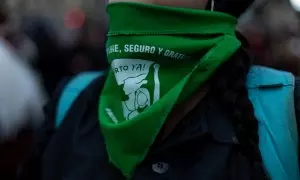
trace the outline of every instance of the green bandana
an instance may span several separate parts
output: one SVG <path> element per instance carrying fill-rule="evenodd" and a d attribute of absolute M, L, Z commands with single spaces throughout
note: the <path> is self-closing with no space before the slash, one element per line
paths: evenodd
<path fill-rule="evenodd" d="M 228 60 L 235 51 L 240 47 L 240 43 L 235 36 L 236 19 L 229 15 L 221 13 L 201 10 L 197 10 L 131 3 L 115 3 L 109 5 L 107 9 L 110 16 L 110 30 L 108 34 L 107 53 L 111 69 L 100 98 L 99 117 L 101 127 L 110 161 L 123 173 L 125 177 L 130 178 L 137 165 L 143 161 L 161 129 L 173 107 L 191 96 L 216 70 L 224 61 Z"/>

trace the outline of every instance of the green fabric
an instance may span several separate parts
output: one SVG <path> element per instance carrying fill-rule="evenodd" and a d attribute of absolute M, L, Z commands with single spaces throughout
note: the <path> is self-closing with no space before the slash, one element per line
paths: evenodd
<path fill-rule="evenodd" d="M 109 159 L 127 178 L 131 178 L 136 166 L 144 160 L 150 148 L 172 109 L 175 105 L 190 97 L 215 71 L 225 61 L 240 47 L 240 42 L 235 36 L 236 19 L 229 15 L 221 13 L 201 10 L 197 10 L 131 3 L 115 3 L 108 5 L 107 10 L 110 16 L 110 21 L 107 45 L 108 58 L 111 68 L 99 100 L 99 119 L 101 128 L 105 141 Z"/>

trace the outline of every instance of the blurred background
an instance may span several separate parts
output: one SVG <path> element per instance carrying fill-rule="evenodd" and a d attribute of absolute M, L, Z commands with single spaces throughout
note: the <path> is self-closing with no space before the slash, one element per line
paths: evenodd
<path fill-rule="evenodd" d="M 93 70 L 104 70 L 109 67 L 106 60 L 105 45 L 107 26 L 107 17 L 105 11 L 106 0 L 0 0 L 0 100 L 0 160 L 0 180 L 32 180 L 37 179 L 38 175 L 36 164 L 37 158 L 35 158 L 36 150 L 34 140 L 34 129 L 44 120 L 41 116 L 46 101 L 54 91 L 59 82 L 66 78 L 69 78 L 81 72 Z"/>
<path fill-rule="evenodd" d="M 42 90 L 31 91 L 26 94 L 28 102 L 39 96 L 47 98 L 51 96 L 59 82 L 64 78 L 73 76 L 81 72 L 93 70 L 104 70 L 108 68 L 105 50 L 105 44 L 108 18 L 105 12 L 105 5 L 108 0 L 0 0 L 0 72 L 5 75 L 0 76 L 1 90 L 3 89 L 9 92 L 13 89 L 15 94 L 25 94 L 25 88 L 12 87 L 12 81 L 2 78 L 8 76 L 14 76 L 25 84 L 34 84 Z M 292 72 L 296 75 L 300 75 L 300 15 L 299 0 L 256 0 L 252 6 L 239 20 L 238 31 L 244 35 L 246 48 L 253 56 L 254 63 L 265 65 Z M 32 170 L 37 168 L 32 157 L 33 152 L 33 133 L 25 129 L 17 136 L 0 144 L 0 180 L 34 180 L 36 175 Z M 8 127 L 6 123 L 11 117 L 3 117 L 0 111 L 0 132 L 2 127 Z M 32 73 L 38 79 L 20 73 L 20 68 Z M 16 97 L 14 104 L 21 104 L 25 107 L 29 105 L 21 102 Z M 24 120 L 24 113 L 19 113 L 17 118 Z M 0 99 L 11 95 L 0 93 Z M 36 105 L 34 109 L 42 109 L 42 105 Z M 2 108 L 8 106 L 1 101 L 0 104 Z M 12 56 L 7 56 L 8 52 Z"/>
<path fill-rule="evenodd" d="M 21 53 L 23 59 L 27 59 L 40 73 L 47 91 L 50 95 L 59 81 L 63 77 L 73 75 L 82 71 L 94 69 L 103 69 L 107 68 L 104 49 L 105 36 L 107 29 L 107 17 L 105 11 L 106 0 L 14 0 L 2 0 L 1 3 L 2 14 L 4 15 L 5 23 L 2 23 L 3 35 L 16 49 L 18 53 Z"/>

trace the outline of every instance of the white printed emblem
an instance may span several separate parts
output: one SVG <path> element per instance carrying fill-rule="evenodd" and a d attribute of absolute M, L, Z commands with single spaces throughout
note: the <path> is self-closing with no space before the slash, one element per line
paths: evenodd
<path fill-rule="evenodd" d="M 144 109 L 148 107 L 152 104 L 159 100 L 160 96 L 160 87 L 159 74 L 158 76 L 160 66 L 154 62 L 145 60 L 137 59 L 114 59 L 111 65 L 113 71 L 118 85 L 122 87 L 124 94 L 127 98 L 127 100 L 119 102 L 122 104 L 124 119 L 129 120 L 138 115 L 140 110 Z M 153 78 L 149 78 L 150 73 L 154 76 Z M 153 86 L 144 86 L 150 83 Z M 152 82 L 148 82 L 151 80 Z"/>

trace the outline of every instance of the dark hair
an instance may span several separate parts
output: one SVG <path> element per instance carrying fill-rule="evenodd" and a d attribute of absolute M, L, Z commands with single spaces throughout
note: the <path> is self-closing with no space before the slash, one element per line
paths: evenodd
<path fill-rule="evenodd" d="M 238 142 L 238 147 L 240 147 L 240 151 L 244 156 L 249 158 L 254 163 L 251 165 L 255 165 L 255 169 L 259 169 L 261 173 L 265 175 L 258 143 L 259 143 L 258 130 L 258 122 L 254 114 L 254 110 L 253 106 L 248 97 L 248 92 L 246 86 L 246 81 L 247 75 L 252 64 L 252 60 L 245 50 L 241 47 L 232 57 L 219 68 L 215 74 L 212 79 L 212 85 L 211 90 L 214 95 L 225 109 L 230 113 Z"/>

